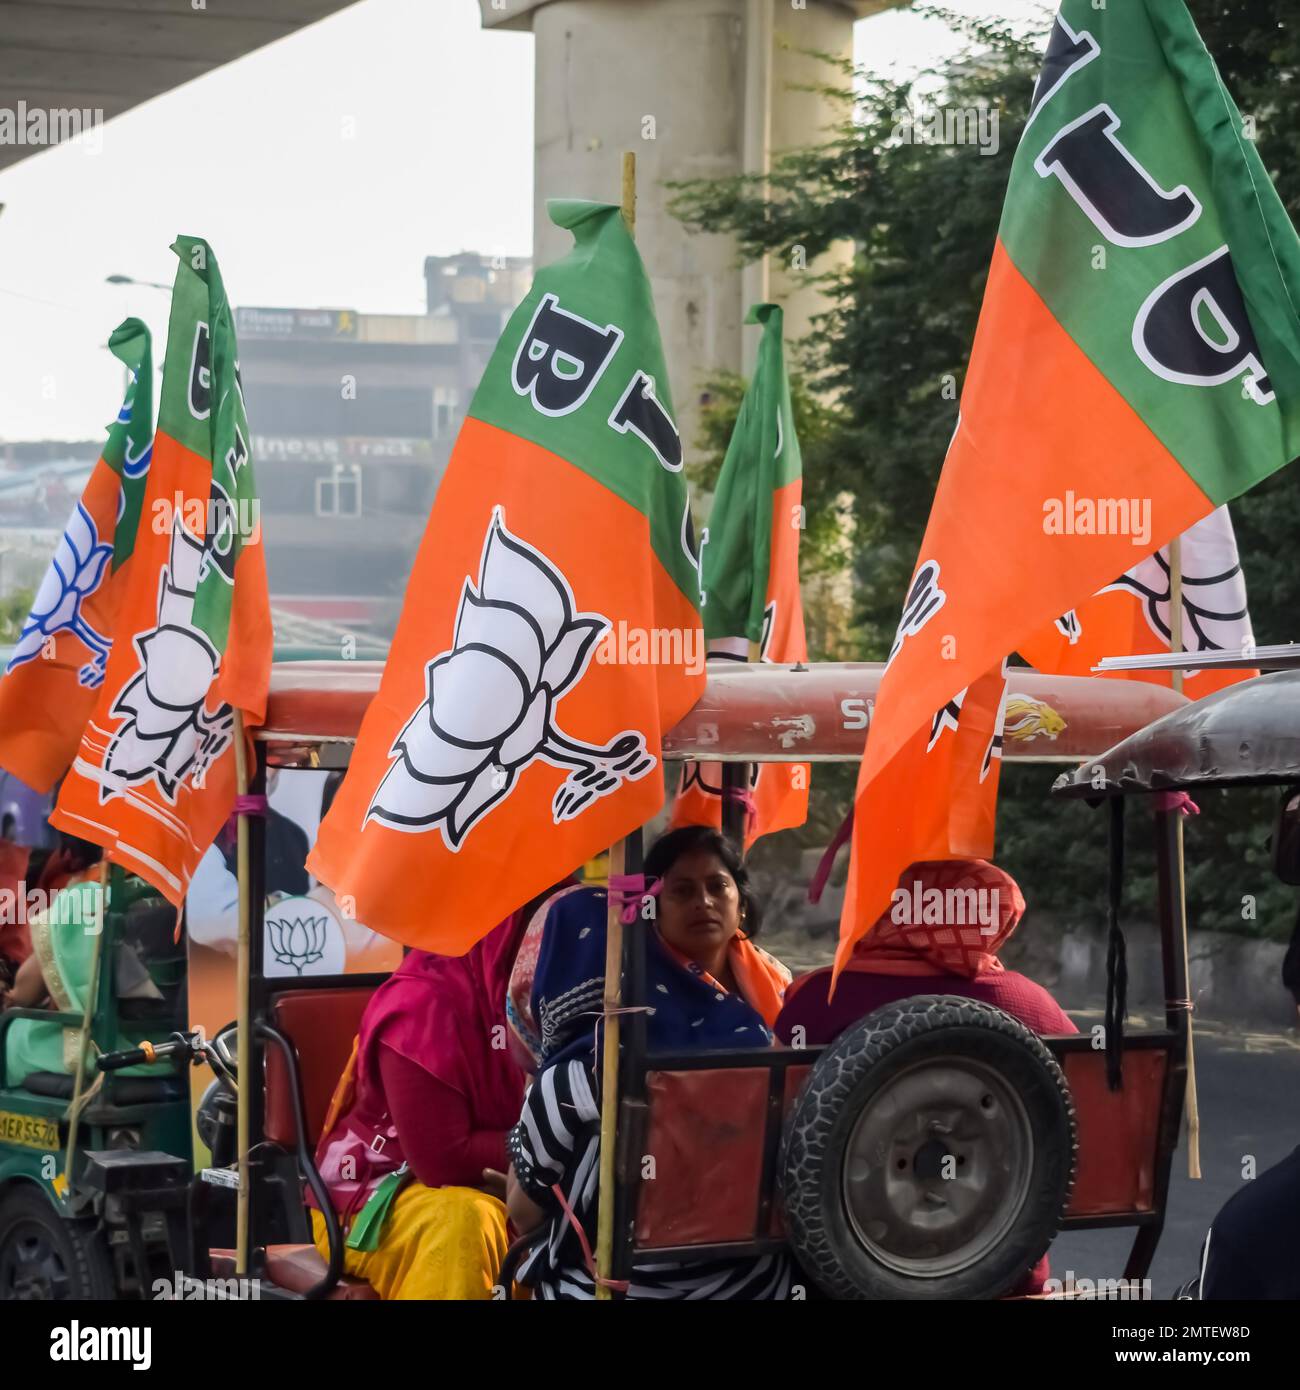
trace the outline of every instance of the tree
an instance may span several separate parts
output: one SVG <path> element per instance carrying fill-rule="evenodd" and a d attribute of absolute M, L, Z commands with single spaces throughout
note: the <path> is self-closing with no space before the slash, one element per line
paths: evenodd
<path fill-rule="evenodd" d="M 804 247 L 809 261 L 839 240 L 852 240 L 857 250 L 849 266 L 820 278 L 829 306 L 798 353 L 806 384 L 835 406 L 820 408 L 818 446 L 804 457 L 810 528 L 820 535 L 851 525 L 860 658 L 881 659 L 888 650 L 952 430 L 1011 164 L 1040 63 L 1045 30 L 1027 34 L 1000 20 L 975 20 L 931 9 L 965 40 L 958 57 L 904 82 L 871 77 L 827 58 L 826 91 L 839 99 L 842 117 L 820 146 L 782 153 L 766 180 L 753 176 L 676 185 L 673 209 L 693 229 L 732 233 L 745 260 L 767 254 L 794 265 L 794 247 Z M 1260 152 L 1293 216 L 1300 211 L 1300 20 L 1288 13 L 1294 0 L 1191 0 L 1190 7 L 1244 115 L 1251 117 Z M 1282 932 L 1290 897 L 1267 873 L 1261 846 L 1273 798 L 1237 793 L 1208 799 L 1204 816 L 1189 829 L 1189 896 L 1198 925 Z M 1044 816 L 1043 799 L 1050 780 L 1039 772 L 1004 776 L 998 857 L 1035 888 L 1036 902 L 1070 916 L 1097 897 L 1104 874 L 1103 834 L 1085 808 L 1059 806 Z M 1287 468 L 1233 506 L 1259 640 L 1299 639 L 1291 615 L 1300 609 L 1300 578 L 1294 558 L 1300 542 L 1295 470 Z M 996 152 L 924 138 L 925 124 L 908 116 L 933 107 L 936 95 L 944 107 L 996 113 Z M 1136 858 L 1129 892 L 1134 908 L 1155 902 L 1148 861 Z M 708 425 L 716 441 L 725 441 L 729 422 L 723 409 Z M 1256 920 L 1243 919 L 1241 899 L 1251 893 L 1259 900 Z M 820 809 L 817 824 L 835 819 Z"/>
<path fill-rule="evenodd" d="M 11 643 L 16 642 L 21 632 L 23 625 L 30 613 L 34 597 L 34 591 L 30 588 L 21 588 L 11 592 L 0 601 L 0 642 Z"/>

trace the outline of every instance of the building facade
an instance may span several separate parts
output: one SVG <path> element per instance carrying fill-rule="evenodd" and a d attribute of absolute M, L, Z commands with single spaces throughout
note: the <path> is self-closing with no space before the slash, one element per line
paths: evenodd
<path fill-rule="evenodd" d="M 374 638 L 390 635 L 428 512 L 474 388 L 511 311 L 528 290 L 528 261 L 463 254 L 426 260 L 427 312 L 421 315 L 368 314 L 349 309 L 240 307 L 236 314 L 241 373 L 253 441 L 273 606 L 280 612 Z"/>

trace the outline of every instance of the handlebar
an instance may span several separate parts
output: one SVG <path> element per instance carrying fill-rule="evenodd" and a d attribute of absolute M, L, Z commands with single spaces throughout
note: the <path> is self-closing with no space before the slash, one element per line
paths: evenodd
<path fill-rule="evenodd" d="M 166 1059 L 181 1053 L 189 1053 L 192 1049 L 191 1040 L 179 1036 L 167 1042 L 156 1044 L 146 1042 L 135 1048 L 102 1054 L 96 1059 L 97 1069 L 102 1072 L 109 1072 L 132 1066 L 147 1064 Z"/>
<path fill-rule="evenodd" d="M 102 1072 L 108 1072 L 135 1065 L 143 1064 L 152 1059 L 143 1048 L 136 1048 L 105 1054 L 101 1054 L 96 1060 L 97 1069 Z"/>
<path fill-rule="evenodd" d="M 191 1032 L 173 1033 L 167 1041 L 158 1043 L 144 1042 L 133 1048 L 101 1054 L 96 1059 L 97 1071 L 110 1072 L 129 1067 L 149 1064 L 179 1056 L 197 1064 L 206 1061 L 219 1076 L 234 1084 L 234 1061 L 221 1039 L 208 1040 L 199 1029 Z"/>

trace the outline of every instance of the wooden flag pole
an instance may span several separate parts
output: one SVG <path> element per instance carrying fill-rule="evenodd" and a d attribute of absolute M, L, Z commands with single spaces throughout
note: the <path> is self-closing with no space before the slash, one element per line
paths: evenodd
<path fill-rule="evenodd" d="M 1199 1148 L 1200 1123 L 1195 1071 L 1192 1013 L 1189 1008 L 1188 1017 L 1186 1062 L 1186 1105 L 1189 1179 L 1201 1179 L 1201 1170 Z M 1183 815 L 1177 812 L 1175 831 L 1176 855 L 1177 903 L 1181 944 L 1184 960 L 1184 976 L 1190 998 L 1189 941 L 1185 893 L 1185 865 Z M 1172 654 L 1182 652 L 1182 612 L 1181 537 L 1174 537 L 1169 546 L 1170 572 L 1170 641 Z M 1175 670 L 1172 674 L 1173 688 L 1181 694 L 1183 689 L 1183 671 Z"/>
<path fill-rule="evenodd" d="M 602 1080 L 598 1223 L 596 1251 L 596 1299 L 604 1302 L 611 1298 L 610 1286 L 603 1281 L 611 1277 L 614 1237 L 617 1127 L 619 1099 L 619 1057 L 623 943 L 622 901 L 612 886 L 624 874 L 626 859 L 625 843 L 620 839 L 609 851 L 610 890 L 608 895 L 603 1024 Z M 621 209 L 629 233 L 635 237 L 636 191 L 636 156 L 630 151 L 622 155 Z"/>
<path fill-rule="evenodd" d="M 250 1001 L 251 907 L 249 864 L 249 827 L 247 814 L 237 814 L 238 931 L 237 944 L 237 1123 L 238 1177 L 236 1223 L 236 1276 L 246 1277 L 249 1271 L 249 1227 L 250 1205 L 249 1159 L 251 1124 L 251 1098 L 254 1085 L 252 1073 L 252 1027 Z M 249 775 L 244 725 L 241 711 L 234 710 L 234 738 L 237 797 L 242 798 L 248 795 Z"/>
<path fill-rule="evenodd" d="M 636 231 L 636 154 L 629 151 L 622 154 L 621 195 L 621 210 L 630 235 L 635 239 Z"/>
<path fill-rule="evenodd" d="M 611 884 L 608 905 L 603 1016 L 602 1085 L 599 1192 L 596 1264 L 598 1280 L 608 1280 L 611 1276 L 614 1237 L 617 1125 L 619 1098 L 619 1054 L 623 928 L 620 897 L 612 888 L 616 878 L 624 873 L 626 860 L 624 843 L 621 839 L 609 851 L 609 872 Z M 596 1300 L 609 1300 L 612 1292 L 606 1283 L 598 1282 L 595 1293 Z"/>

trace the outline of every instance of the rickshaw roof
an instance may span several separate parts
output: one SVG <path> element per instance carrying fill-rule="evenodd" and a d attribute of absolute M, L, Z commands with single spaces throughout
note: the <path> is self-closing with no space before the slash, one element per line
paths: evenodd
<path fill-rule="evenodd" d="M 1231 686 L 1174 710 L 1123 739 L 1104 753 L 1057 779 L 1052 791 L 1058 796 L 1090 798 L 1167 790 L 1300 783 L 1300 669 L 1264 675 Z"/>
<path fill-rule="evenodd" d="M 694 707 L 664 738 L 664 759 L 746 762 L 855 762 L 860 759 L 883 669 L 883 664 L 814 662 L 802 665 L 736 663 L 708 671 L 705 692 Z M 1090 757 L 1188 702 L 1173 690 L 1150 683 L 1086 677 L 1046 676 L 1025 668 L 1010 670 L 1003 756 L 1015 762 L 1073 764 Z M 379 684 L 384 664 L 379 661 L 277 661 L 273 669 L 266 723 L 256 736 L 270 745 L 268 760 L 278 766 L 341 767 Z"/>

